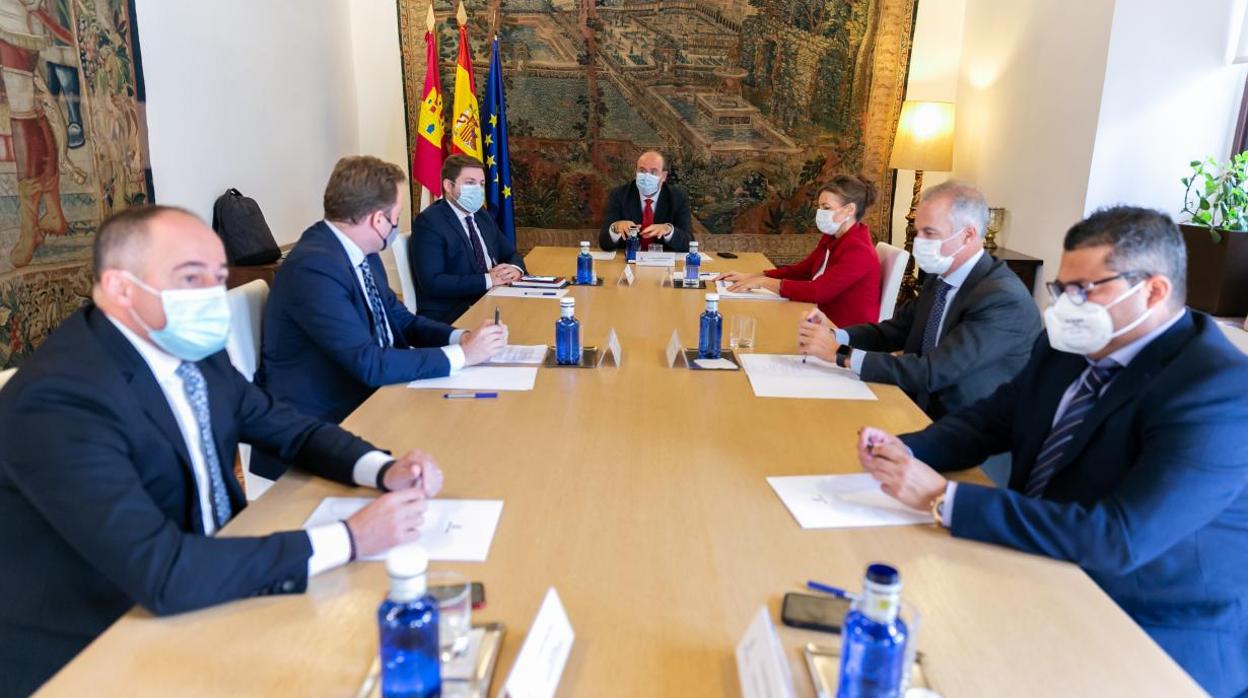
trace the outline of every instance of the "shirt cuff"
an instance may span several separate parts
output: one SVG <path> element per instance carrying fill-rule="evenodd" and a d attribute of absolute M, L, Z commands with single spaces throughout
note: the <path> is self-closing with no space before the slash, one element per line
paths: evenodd
<path fill-rule="evenodd" d="M 850 355 L 850 369 L 857 375 L 861 376 L 862 369 L 866 354 L 865 350 L 853 349 Z"/>
<path fill-rule="evenodd" d="M 485 290 L 487 291 L 491 289 L 493 285 L 492 278 L 490 274 L 484 274 L 485 282 Z"/>
<path fill-rule="evenodd" d="M 312 554 L 308 561 L 308 576 L 312 577 L 350 562 L 351 548 L 350 536 L 344 521 L 311 528 L 307 530 L 312 549 Z"/>
<path fill-rule="evenodd" d="M 850 337 L 846 331 L 838 328 L 833 331 L 836 342 L 842 345 L 850 345 Z"/>
<path fill-rule="evenodd" d="M 450 374 L 453 374 L 464 368 L 466 361 L 466 357 L 462 347 L 458 344 L 452 344 L 441 348 L 446 355 L 450 363 Z"/>
<path fill-rule="evenodd" d="M 951 529 L 953 518 L 953 509 L 956 492 L 957 483 L 950 480 L 947 484 L 944 497 L 943 509 L 941 515 L 942 525 L 947 529 Z"/>
<path fill-rule="evenodd" d="M 669 242 L 674 234 L 675 228 L 671 224 L 667 224 L 669 227 L 669 232 L 663 235 L 657 236 L 665 242 Z"/>
<path fill-rule="evenodd" d="M 613 227 L 608 229 L 609 236 L 613 243 L 617 243 L 621 240 L 623 236 L 616 233 Z"/>
<path fill-rule="evenodd" d="M 353 468 L 353 481 L 358 485 L 364 487 L 375 488 L 377 476 L 382 467 L 394 459 L 391 455 L 379 450 L 374 450 L 366 453 L 357 460 Z"/>
<path fill-rule="evenodd" d="M 458 345 L 462 343 L 463 338 L 468 331 L 461 329 L 454 329 L 451 333 L 448 341 L 448 345 Z"/>

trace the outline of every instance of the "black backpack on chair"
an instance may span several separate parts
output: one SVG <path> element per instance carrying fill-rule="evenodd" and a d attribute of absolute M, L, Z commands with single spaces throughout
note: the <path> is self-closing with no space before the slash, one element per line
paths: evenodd
<path fill-rule="evenodd" d="M 216 200 L 213 210 L 212 228 L 221 238 L 224 244 L 229 264 L 237 266 L 253 266 L 269 264 L 277 261 L 282 254 L 256 201 L 244 196 L 236 189 L 230 188 Z"/>

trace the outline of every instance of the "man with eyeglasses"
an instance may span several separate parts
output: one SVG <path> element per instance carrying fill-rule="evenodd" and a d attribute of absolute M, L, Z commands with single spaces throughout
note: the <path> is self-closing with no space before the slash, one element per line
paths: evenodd
<path fill-rule="evenodd" d="M 255 380 L 272 394 L 310 416 L 338 424 L 380 386 L 448 375 L 464 367 L 485 362 L 506 345 L 507 327 L 488 321 L 470 332 L 409 312 L 391 290 L 379 253 L 397 236 L 402 190 L 407 178 L 399 167 L 368 156 L 342 158 L 334 168 L 324 194 L 324 219 L 307 229 L 278 269 L 264 314 L 261 363 Z M 252 457 L 252 473 L 274 479 L 287 469 L 285 463 L 257 451 Z"/>
<path fill-rule="evenodd" d="M 1183 239 L 1169 216 L 1152 210 L 1123 206 L 1100 210 L 1068 231 L 1056 282 L 1048 285 L 1055 302 L 1046 312 L 1047 328 L 1023 371 L 988 398 L 943 418 L 922 431 L 896 437 L 869 426 L 859 433 L 859 460 L 888 494 L 910 506 L 931 511 L 936 522 L 958 537 L 993 543 L 1078 564 L 1206 690 L 1216 696 L 1239 696 L 1248 690 L 1248 358 L 1229 343 L 1211 317 L 1185 308 L 1186 252 Z M 1014 470 L 1007 489 L 948 482 L 941 473 L 965 469 L 1003 451 L 1012 451 Z"/>

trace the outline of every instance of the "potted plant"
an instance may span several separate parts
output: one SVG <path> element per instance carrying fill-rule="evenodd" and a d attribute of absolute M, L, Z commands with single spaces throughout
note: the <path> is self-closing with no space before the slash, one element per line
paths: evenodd
<path fill-rule="evenodd" d="M 1248 313 L 1248 151 L 1234 156 L 1229 162 L 1220 163 L 1212 159 L 1191 161 L 1192 174 L 1180 180 L 1185 187 L 1183 214 L 1190 216 L 1189 222 L 1181 225 L 1188 253 L 1187 302 L 1189 306 L 1219 316 L 1243 316 Z"/>

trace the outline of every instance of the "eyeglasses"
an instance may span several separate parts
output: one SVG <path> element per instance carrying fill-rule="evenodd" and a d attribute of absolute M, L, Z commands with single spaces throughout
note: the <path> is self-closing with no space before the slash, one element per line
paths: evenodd
<path fill-rule="evenodd" d="M 1095 281 L 1085 282 L 1075 282 L 1063 283 L 1055 281 L 1046 283 L 1045 285 L 1054 303 L 1064 294 L 1069 296 L 1074 304 L 1081 305 L 1086 302 L 1088 293 L 1097 287 L 1119 279 L 1135 279 L 1144 278 L 1153 275 L 1149 272 L 1129 271 Z"/>

